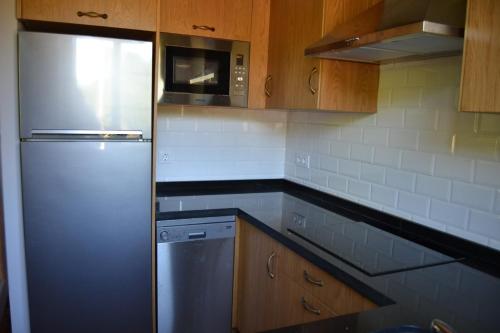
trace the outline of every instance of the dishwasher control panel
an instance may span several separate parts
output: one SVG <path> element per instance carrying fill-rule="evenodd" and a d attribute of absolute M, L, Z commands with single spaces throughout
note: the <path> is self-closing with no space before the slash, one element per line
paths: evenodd
<path fill-rule="evenodd" d="M 179 242 L 194 241 L 214 239 L 226 238 L 235 236 L 235 221 L 230 222 L 215 222 L 194 224 L 186 223 L 185 224 L 179 223 L 175 225 L 165 225 L 157 227 L 157 243 L 166 243 Z"/>

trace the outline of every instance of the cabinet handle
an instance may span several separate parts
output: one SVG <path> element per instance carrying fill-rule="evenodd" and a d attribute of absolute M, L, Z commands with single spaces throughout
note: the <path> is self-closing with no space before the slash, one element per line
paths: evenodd
<path fill-rule="evenodd" d="M 206 30 L 206 31 L 208 30 L 214 32 L 215 32 L 215 27 L 211 27 L 206 25 L 194 25 L 191 27 L 195 30 L 199 29 L 202 30 Z"/>
<path fill-rule="evenodd" d="M 324 282 L 321 280 L 313 278 L 306 270 L 304 270 L 303 275 L 304 275 L 304 279 L 308 282 L 312 284 L 317 286 L 322 287 L 324 286 Z"/>
<path fill-rule="evenodd" d="M 314 307 L 307 302 L 304 297 L 302 297 L 301 302 L 302 305 L 305 310 L 312 313 L 317 315 L 321 315 L 321 310 Z"/>
<path fill-rule="evenodd" d="M 434 319 L 431 323 L 431 331 L 434 333 L 456 333 L 456 331 L 447 324 L 444 322 L 438 319 Z"/>
<path fill-rule="evenodd" d="M 266 78 L 265 83 L 265 88 L 264 86 L 265 93 L 267 97 L 271 97 L 271 92 L 269 84 L 270 84 L 272 80 L 272 76 L 270 75 L 269 74 Z"/>
<path fill-rule="evenodd" d="M 313 69 L 311 71 L 308 79 L 309 89 L 312 95 L 315 95 L 317 93 L 317 89 L 315 89 L 312 85 L 312 79 L 313 77 L 318 71 L 316 67 L 313 67 Z"/>
<path fill-rule="evenodd" d="M 274 253 L 273 251 L 268 258 L 267 263 L 267 272 L 270 278 L 273 279 L 275 278 L 275 274 L 272 271 L 272 264 L 273 260 L 276 255 L 275 251 Z"/>
<path fill-rule="evenodd" d="M 108 18 L 108 14 L 104 13 L 99 13 L 92 11 L 86 12 L 78 11 L 77 14 L 77 16 L 81 17 L 84 16 L 92 18 L 99 18 L 106 19 Z"/>

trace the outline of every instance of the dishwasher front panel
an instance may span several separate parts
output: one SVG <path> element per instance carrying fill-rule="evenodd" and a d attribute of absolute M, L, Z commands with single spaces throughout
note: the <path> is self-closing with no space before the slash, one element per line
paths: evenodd
<path fill-rule="evenodd" d="M 157 289 L 158 333 L 231 333 L 233 272 L 234 250 L 234 223 L 215 223 L 202 225 L 192 225 L 158 228 L 157 261 Z"/>

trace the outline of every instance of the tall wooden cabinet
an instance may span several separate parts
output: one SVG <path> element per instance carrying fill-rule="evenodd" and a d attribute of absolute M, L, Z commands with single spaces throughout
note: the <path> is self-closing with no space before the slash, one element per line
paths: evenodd
<path fill-rule="evenodd" d="M 376 112 L 377 104 L 379 69 L 378 65 L 342 61 L 324 60 L 304 56 L 305 48 L 318 40 L 336 26 L 340 24 L 380 1 L 374 0 L 351 1 L 347 0 L 311 0 L 307 1 L 293 0 L 272 0 L 271 5 L 271 11 L 269 39 L 268 74 L 265 92 L 268 96 L 267 107 L 274 108 L 305 109 L 313 109 L 360 112 Z"/>
<path fill-rule="evenodd" d="M 261 231 L 243 220 L 238 220 L 238 254 L 235 311 L 236 318 L 232 325 L 242 333 L 252 333 L 310 322 L 333 317 L 337 315 L 363 311 L 376 307 L 376 305 L 330 275 L 300 257 Z"/>
<path fill-rule="evenodd" d="M 157 0 L 51 0 L 18 0 L 18 18 L 28 20 L 55 22 L 87 25 L 131 29 L 137 30 L 152 31 L 156 31 L 156 20 Z"/>
<path fill-rule="evenodd" d="M 500 112 L 500 40 L 499 36 L 500 32 L 500 2 L 497 0 L 468 0 L 462 72 L 461 89 L 460 110 L 468 112 Z"/>

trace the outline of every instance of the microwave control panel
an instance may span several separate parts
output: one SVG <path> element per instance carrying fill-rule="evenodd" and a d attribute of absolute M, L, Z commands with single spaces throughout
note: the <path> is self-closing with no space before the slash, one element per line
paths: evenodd
<path fill-rule="evenodd" d="M 232 83 L 233 85 L 233 95 L 239 96 L 243 96 L 247 94 L 248 74 L 248 69 L 246 63 L 245 55 L 241 54 L 235 54 L 235 64 L 232 75 L 233 77 Z"/>

